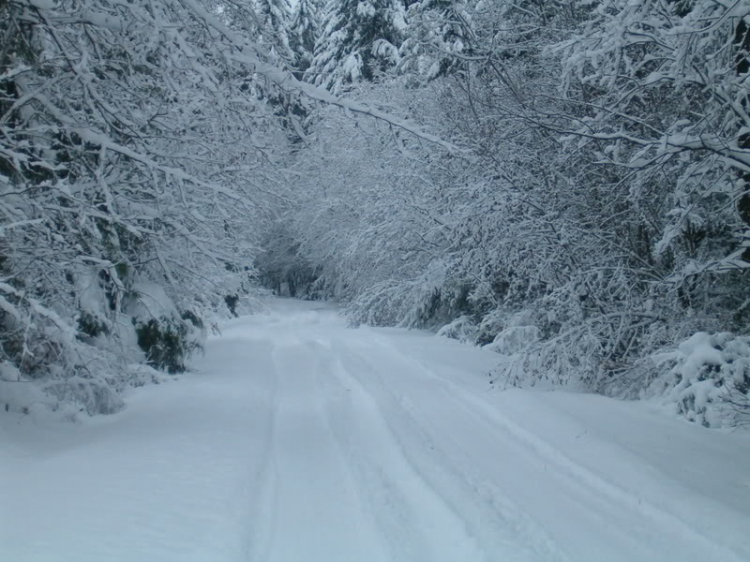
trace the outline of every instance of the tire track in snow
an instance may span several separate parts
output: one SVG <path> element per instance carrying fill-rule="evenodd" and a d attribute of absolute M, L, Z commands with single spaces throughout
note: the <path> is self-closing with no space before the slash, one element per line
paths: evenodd
<path fill-rule="evenodd" d="M 330 429 L 325 412 L 325 397 L 319 382 L 324 365 L 323 355 L 314 342 L 294 337 L 283 341 L 274 350 L 275 373 L 278 380 L 278 397 L 274 410 L 273 432 L 270 437 L 270 452 L 264 476 L 257 486 L 268 491 L 262 493 L 258 514 L 261 522 L 255 529 L 256 546 L 248 558 L 256 562 L 294 562 L 302 560 L 323 560 L 330 562 L 361 560 L 387 560 L 378 554 L 381 543 L 372 523 L 364 513 L 351 471 Z"/>
<path fill-rule="evenodd" d="M 331 346 L 326 342 L 315 340 L 314 345 L 324 348 L 327 358 L 315 376 L 317 395 L 320 400 L 326 428 L 331 437 L 342 466 L 346 470 L 347 481 L 351 486 L 356 498 L 356 507 L 363 518 L 370 527 L 373 535 L 377 535 L 379 544 L 388 544 L 388 533 L 384 530 L 377 517 L 378 511 L 373 508 L 369 486 L 363 485 L 363 472 L 357 460 L 352 454 L 341 434 L 342 429 L 356 422 L 356 419 L 342 419 L 335 414 L 341 409 L 341 401 L 346 399 L 349 390 L 342 385 L 333 383 L 338 382 L 337 371 L 340 367 L 340 362 L 330 354 Z M 392 556 L 386 555 L 386 548 L 379 548 L 377 552 L 371 552 L 368 560 L 393 560 Z M 368 449 L 371 444 L 367 441 Z M 365 442 L 360 441 L 360 446 Z"/>
<path fill-rule="evenodd" d="M 379 356 L 398 357 L 398 362 L 409 367 L 411 372 L 421 379 L 420 388 L 428 387 L 440 388 L 441 400 L 455 403 L 463 412 L 463 416 L 474 420 L 483 426 L 487 436 L 501 431 L 547 466 L 553 467 L 553 477 L 564 482 L 569 489 L 576 492 L 582 505 L 589 505 L 605 511 L 608 518 L 622 518 L 624 510 L 632 514 L 631 521 L 645 518 L 658 526 L 649 525 L 647 521 L 642 521 L 642 530 L 653 532 L 656 527 L 661 534 L 668 528 L 679 539 L 671 542 L 679 545 L 681 541 L 693 545 L 685 551 L 705 551 L 705 560 L 719 555 L 722 561 L 743 562 L 749 553 L 740 554 L 726 547 L 677 515 L 663 509 L 641 497 L 635 496 L 603 476 L 574 461 L 558 448 L 527 430 L 503 414 L 490 404 L 461 386 L 437 375 L 423 364 L 390 345 L 378 340 L 375 345 L 386 351 Z M 419 411 L 413 411 L 414 416 L 419 416 Z M 411 405 L 407 409 L 418 410 Z"/>
<path fill-rule="evenodd" d="M 329 422 L 344 454 L 347 456 L 359 483 L 366 507 L 371 514 L 388 549 L 390 560 L 400 560 L 417 561 L 423 559 L 423 554 L 430 551 L 420 529 L 413 527 L 418 515 L 408 501 L 403 488 L 405 478 L 392 473 L 386 475 L 379 460 L 389 455 L 400 456 L 400 452 L 377 446 L 379 439 L 368 438 L 368 432 L 364 425 L 366 420 L 373 419 L 370 404 L 363 400 L 356 385 L 344 381 L 343 366 L 338 356 L 334 363 L 328 391 L 332 396 L 339 396 L 343 403 L 332 406 L 329 412 Z M 377 421 L 368 423 L 373 430 L 380 430 Z"/>
<path fill-rule="evenodd" d="M 330 424 L 357 475 L 357 480 L 368 508 L 376 520 L 390 553 L 389 560 L 416 562 L 452 561 L 462 559 L 475 561 L 492 560 L 464 530 L 464 523 L 411 464 L 387 423 L 377 402 L 346 369 L 337 351 L 327 394 L 340 397 L 337 404 L 329 410 Z"/>
<path fill-rule="evenodd" d="M 247 537 L 245 549 L 245 559 L 253 562 L 264 560 L 267 552 L 269 538 L 272 534 L 272 526 L 275 516 L 273 512 L 275 489 L 275 470 L 273 456 L 273 448 L 275 429 L 279 400 L 279 382 L 277 345 L 273 345 L 270 353 L 273 367 L 273 371 L 268 374 L 270 390 L 268 396 L 268 421 L 263 430 L 263 446 L 260 452 L 260 462 L 259 467 L 251 477 L 251 483 L 254 493 L 250 496 L 251 508 L 249 523 L 250 528 Z M 254 433 L 258 428 L 247 428 Z"/>
<path fill-rule="evenodd" d="M 399 395 L 381 379 L 380 372 L 388 363 L 384 355 L 371 356 L 353 348 L 348 355 L 343 355 L 346 369 L 379 408 L 382 416 L 409 463 L 422 481 L 430 487 L 461 524 L 465 531 L 480 547 L 482 551 L 490 553 L 493 560 L 511 560 L 535 562 L 568 560 L 542 530 L 488 480 L 478 478 L 467 470 L 466 461 L 457 463 L 441 448 L 442 435 L 435 439 L 414 413 L 407 399 Z M 401 376 L 406 371 L 396 369 Z"/>

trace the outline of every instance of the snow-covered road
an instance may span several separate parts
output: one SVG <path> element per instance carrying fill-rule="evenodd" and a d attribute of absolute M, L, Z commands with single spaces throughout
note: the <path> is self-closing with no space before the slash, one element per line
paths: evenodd
<path fill-rule="evenodd" d="M 750 561 L 750 435 L 706 430 L 652 411 L 648 405 L 619 402 L 588 395 L 492 390 L 486 374 L 499 357 L 421 332 L 347 328 L 334 311 L 314 304 L 275 300 L 270 314 L 238 319 L 225 326 L 223 337 L 211 340 L 197 371 L 178 382 L 135 391 L 125 412 L 77 424 L 51 424 L 0 413 L 0 560 L 12 562 L 88 561 L 449 562 L 569 561 L 576 562 Z"/>

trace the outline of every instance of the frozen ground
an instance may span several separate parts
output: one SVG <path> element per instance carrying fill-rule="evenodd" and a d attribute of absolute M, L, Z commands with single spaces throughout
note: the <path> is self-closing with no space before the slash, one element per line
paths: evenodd
<path fill-rule="evenodd" d="M 750 561 L 750 435 L 709 431 L 651 410 L 649 405 L 617 402 L 593 395 L 492 391 L 485 375 L 498 357 L 420 332 L 347 328 L 334 311 L 310 304 L 276 300 L 270 314 L 239 319 L 225 326 L 222 338 L 212 340 L 196 372 L 175 383 L 141 389 L 129 397 L 129 408 L 114 416 L 65 425 L 0 412 L 0 560 L 9 562 L 222 561 L 315 562 L 455 562 L 558 561 L 585 562 Z"/>

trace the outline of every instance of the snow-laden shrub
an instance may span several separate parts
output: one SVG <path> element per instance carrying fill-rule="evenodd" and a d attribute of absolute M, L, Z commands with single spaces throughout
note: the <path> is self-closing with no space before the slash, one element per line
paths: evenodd
<path fill-rule="evenodd" d="M 30 381 L 11 363 L 7 361 L 0 363 L 0 408 L 7 412 L 29 414 L 35 411 L 46 412 L 52 411 L 60 413 L 73 420 L 78 414 L 94 415 L 115 413 L 123 407 L 122 390 L 129 388 L 165 382 L 168 376 L 142 364 L 135 363 L 127 364 L 117 357 L 93 348 L 81 348 L 81 351 L 89 350 L 87 369 L 80 365 L 71 373 L 59 368 L 55 369 L 54 378 L 48 376 L 40 381 Z"/>
<path fill-rule="evenodd" d="M 481 319 L 477 336 L 475 343 L 481 346 L 487 345 L 493 343 L 498 335 L 507 325 L 508 311 L 498 308 L 493 309 Z"/>
<path fill-rule="evenodd" d="M 698 332 L 671 350 L 652 355 L 648 360 L 651 365 L 651 383 L 640 394 L 644 397 L 658 397 L 672 406 L 677 414 L 708 427 L 744 424 L 750 423 L 750 337 L 740 336 L 725 332 L 711 334 L 704 332 Z"/>
<path fill-rule="evenodd" d="M 447 279 L 441 284 L 428 291 L 424 291 L 417 307 L 410 313 L 409 324 L 415 327 L 421 327 L 434 328 L 448 324 L 463 317 L 478 316 L 471 300 L 472 287 L 468 283 Z"/>
<path fill-rule="evenodd" d="M 64 302 L 55 303 L 55 308 L 49 307 L 27 293 L 7 284 L 0 284 L 0 354 L 2 358 L 0 365 L 0 403 L 8 410 L 28 412 L 34 404 L 43 404 L 53 409 L 74 396 L 80 396 L 74 401 L 83 403 L 82 409 L 89 413 L 110 413 L 120 407 L 121 403 L 116 396 L 120 368 L 123 364 L 111 348 L 94 346 L 103 338 L 103 331 L 94 314 L 87 314 L 80 333 L 76 328 L 76 319 L 64 313 Z"/>
<path fill-rule="evenodd" d="M 125 279 L 116 293 L 107 294 L 108 282 L 93 269 L 79 268 L 69 272 L 67 278 L 74 290 L 70 292 L 70 301 L 59 299 L 50 306 L 9 285 L 0 285 L 0 407 L 21 412 L 40 406 L 53 410 L 70 410 L 91 415 L 113 413 L 123 406 L 121 394 L 126 388 L 159 381 L 161 375 L 150 367 L 173 373 L 183 371 L 188 357 L 200 347 L 205 335 L 201 318 L 190 310 L 180 310 L 160 286 L 135 277 Z M 28 387 L 34 383 L 34 392 Z"/>
<path fill-rule="evenodd" d="M 347 309 L 347 315 L 349 320 L 357 324 L 361 323 L 373 326 L 392 326 L 400 324 L 407 315 L 413 304 L 412 284 L 390 280 L 375 285 L 362 293 L 350 303 Z"/>
<path fill-rule="evenodd" d="M 68 321 L 36 303 L 36 313 L 31 315 L 33 329 L 28 329 L 19 341 L 20 355 L 10 352 L 6 345 L 3 349 L 4 360 L 0 364 L 0 406 L 7 411 L 29 413 L 37 408 L 73 414 L 81 412 L 90 415 L 115 413 L 123 406 L 122 391 L 129 387 L 158 382 L 163 375 L 139 363 L 144 355 L 136 350 L 134 329 L 128 318 L 121 314 L 112 322 L 77 332 L 75 322 Z"/>
<path fill-rule="evenodd" d="M 538 327 L 532 325 L 530 326 L 523 325 L 519 326 L 510 326 L 503 330 L 497 335 L 492 343 L 484 347 L 500 354 L 512 356 L 521 353 L 539 341 L 539 331 Z"/>
<path fill-rule="evenodd" d="M 185 361 L 194 348 L 188 337 L 188 331 L 185 324 L 174 317 L 164 318 L 151 319 L 144 323 L 136 323 L 135 327 L 138 339 L 138 345 L 146 354 L 148 364 L 158 369 L 165 370 L 170 373 L 177 373 L 185 371 Z"/>
<path fill-rule="evenodd" d="M 456 277 L 451 274 L 449 264 L 442 260 L 436 260 L 414 277 L 409 279 L 389 279 L 366 288 L 350 302 L 348 309 L 349 317 L 355 321 L 372 325 L 388 326 L 397 325 L 410 328 L 425 328 L 437 331 L 443 329 L 442 335 L 476 343 L 480 334 L 491 329 L 489 322 L 482 330 L 479 327 L 487 308 L 482 299 L 478 297 L 475 286 L 465 279 Z M 471 334 L 467 332 L 462 335 L 453 332 L 453 328 L 461 330 L 467 329 L 471 323 L 474 327 Z"/>
<path fill-rule="evenodd" d="M 495 373 L 495 379 L 504 386 L 521 388 L 536 387 L 548 388 L 557 387 L 575 391 L 592 391 L 601 372 L 601 342 L 591 334 L 581 330 L 576 330 L 576 337 L 568 337 L 568 334 L 545 341 L 524 341 L 524 336 L 538 338 L 539 330 L 536 326 L 511 327 L 498 335 L 497 341 L 489 346 L 507 351 L 506 360 L 500 363 Z"/>
<path fill-rule="evenodd" d="M 205 338 L 205 330 L 202 320 L 192 311 L 179 311 L 172 300 L 168 297 L 161 286 L 141 282 L 134 287 L 135 297 L 126 309 L 132 320 L 137 337 L 137 343 L 146 355 L 147 363 L 154 368 L 172 373 L 178 373 L 186 370 L 186 361 L 191 354 L 200 349 Z"/>
<path fill-rule="evenodd" d="M 437 335 L 441 337 L 445 337 L 467 343 L 475 343 L 479 334 L 479 328 L 473 320 L 469 316 L 463 315 L 438 330 Z"/>
<path fill-rule="evenodd" d="M 528 311 L 513 313 L 503 309 L 496 309 L 483 318 L 480 324 L 480 332 L 476 343 L 483 346 L 487 349 L 500 354 L 510 356 L 520 353 L 539 340 L 540 336 L 538 327 L 534 325 L 534 316 Z"/>
<path fill-rule="evenodd" d="M 44 390 L 63 404 L 68 404 L 78 408 L 89 415 L 104 414 L 113 414 L 122 408 L 124 403 L 122 397 L 114 389 L 114 385 L 109 384 L 104 380 L 77 376 L 53 381 L 44 386 Z"/>

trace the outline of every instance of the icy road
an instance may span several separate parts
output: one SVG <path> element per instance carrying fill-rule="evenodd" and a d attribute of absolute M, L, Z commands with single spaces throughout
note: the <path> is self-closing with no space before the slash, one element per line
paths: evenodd
<path fill-rule="evenodd" d="M 499 357 L 424 333 L 399 330 L 348 329 L 334 311 L 312 304 L 277 301 L 269 314 L 237 319 L 226 326 L 222 337 L 211 340 L 197 370 L 176 382 L 134 391 L 124 412 L 75 424 L 58 424 L 0 412 L 0 560 L 10 562 L 190 562 L 386 562 L 465 562 L 556 561 L 587 562 L 750 561 L 750 441 L 748 434 L 710 431 L 670 417 L 644 404 L 624 403 L 588 395 L 493 390 L 486 375 Z"/>

